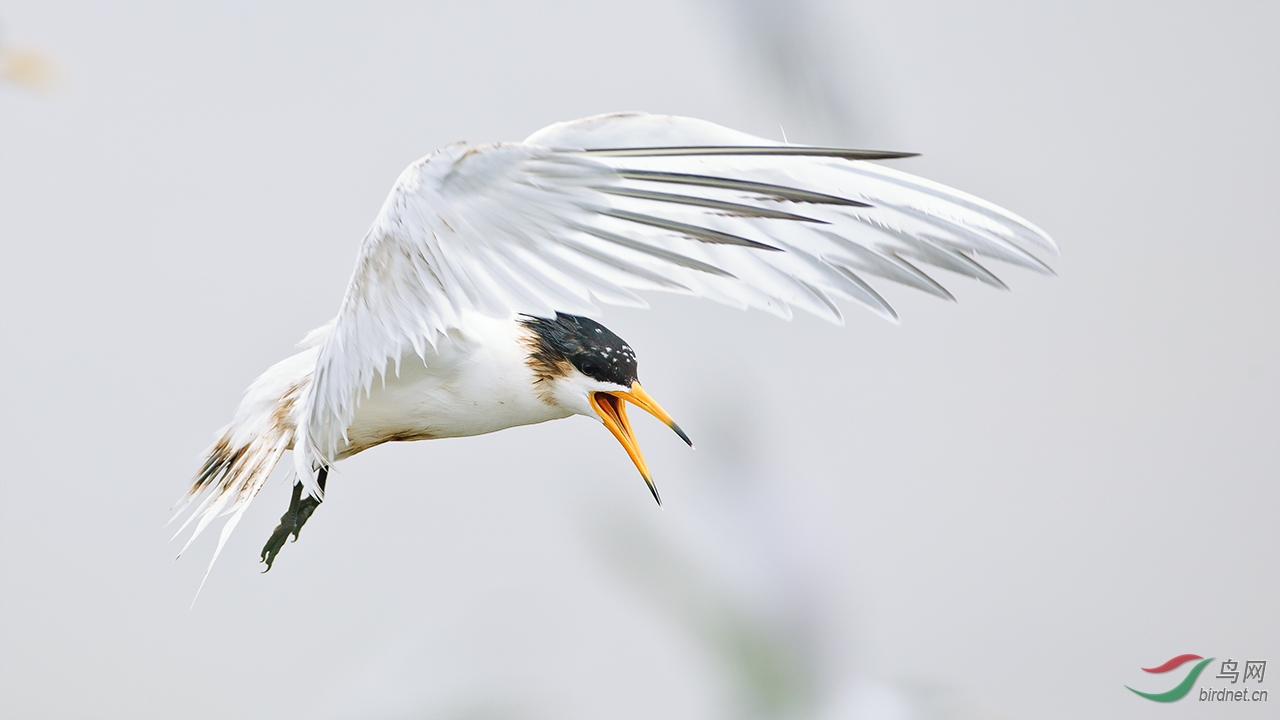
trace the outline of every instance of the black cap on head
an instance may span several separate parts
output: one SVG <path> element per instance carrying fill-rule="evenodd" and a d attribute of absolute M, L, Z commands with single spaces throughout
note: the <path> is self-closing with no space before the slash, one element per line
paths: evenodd
<path fill-rule="evenodd" d="M 582 373 L 597 380 L 629 388 L 637 379 L 637 363 L 633 349 L 618 336 L 600 324 L 588 318 L 558 313 L 554 319 L 525 316 L 519 321 L 533 332 L 537 342 L 529 358 L 541 376 L 548 379 L 557 375 L 553 370 L 565 360 Z"/>

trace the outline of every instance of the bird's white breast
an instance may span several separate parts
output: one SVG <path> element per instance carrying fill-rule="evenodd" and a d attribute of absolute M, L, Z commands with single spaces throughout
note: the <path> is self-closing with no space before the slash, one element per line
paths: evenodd
<path fill-rule="evenodd" d="M 363 394 L 347 435 L 349 442 L 339 453 L 344 458 L 384 442 L 479 435 L 515 426 L 538 423 L 570 416 L 573 412 L 544 400 L 528 362 L 527 330 L 517 322 L 476 315 L 466 318 L 465 330 L 453 330 L 433 349 L 428 347 L 425 361 L 411 350 L 402 357 L 398 374 L 393 363 L 388 368 L 384 383 L 377 379 L 368 397 Z"/>

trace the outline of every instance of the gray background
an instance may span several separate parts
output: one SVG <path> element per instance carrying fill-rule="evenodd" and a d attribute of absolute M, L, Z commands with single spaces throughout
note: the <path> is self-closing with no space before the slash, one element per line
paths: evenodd
<path fill-rule="evenodd" d="M 46 94 L 0 84 L 0 713 L 11 718 L 198 718 L 1259 717 L 1280 700 L 1274 676 L 1269 706 L 1155 705 L 1123 689 L 1165 690 L 1174 680 L 1139 671 L 1179 653 L 1280 662 L 1280 401 L 1280 290 L 1276 219 L 1280 188 L 1280 4 L 1159 3 L 559 4 L 82 4 L 0 3 L 0 42 L 38 49 L 61 67 L 61 82 Z M 288 501 L 284 482 L 270 482 L 232 539 L 193 610 L 187 610 L 214 544 L 207 536 L 175 564 L 168 509 L 249 381 L 335 312 L 362 234 L 401 168 L 445 142 L 519 139 L 550 122 L 624 108 L 692 115 L 774 138 L 924 152 L 898 166 L 999 202 L 1046 228 L 1063 247 L 1056 280 L 1002 267 L 1011 295 L 949 277 L 959 305 L 888 287 L 905 323 L 897 328 L 853 307 L 842 330 L 805 316 L 790 323 L 678 298 L 654 297 L 651 311 L 609 310 L 604 321 L 637 349 L 646 386 L 699 442 L 692 453 L 654 421 L 636 423 L 667 505 L 658 510 L 616 442 L 585 418 L 468 439 L 386 446 L 342 464 L 323 508 L 265 577 L 255 556 Z"/>

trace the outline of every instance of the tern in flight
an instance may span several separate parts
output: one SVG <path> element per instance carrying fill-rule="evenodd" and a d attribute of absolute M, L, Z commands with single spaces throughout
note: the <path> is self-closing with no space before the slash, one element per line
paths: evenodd
<path fill-rule="evenodd" d="M 577 415 L 598 419 L 620 442 L 657 501 L 659 497 L 625 412 L 628 402 L 657 417 L 688 443 L 689 438 L 638 382 L 636 355 L 626 342 L 587 315 L 598 315 L 597 303 L 643 307 L 642 291 L 673 292 L 789 317 L 793 307 L 842 323 L 838 299 L 853 301 L 896 323 L 897 315 L 868 280 L 896 282 L 950 300 L 951 294 L 920 268 L 925 265 L 1005 287 L 977 258 L 991 258 L 1051 275 L 1030 250 L 1057 254 L 1053 241 L 1033 224 L 985 200 L 876 163 L 910 154 L 782 144 L 691 118 L 625 112 L 555 124 L 519 142 L 448 145 L 410 165 L 399 177 L 360 246 L 357 262 L 336 317 L 301 341 L 302 351 L 277 363 L 251 384 L 231 421 L 207 450 L 182 507 L 196 504 L 183 527 L 197 520 L 192 540 L 217 516 L 228 514 L 214 558 L 283 454 L 292 448 L 295 479 L 290 507 L 261 553 L 267 568 L 320 504 L 331 464 L 386 442 L 470 436 Z"/>

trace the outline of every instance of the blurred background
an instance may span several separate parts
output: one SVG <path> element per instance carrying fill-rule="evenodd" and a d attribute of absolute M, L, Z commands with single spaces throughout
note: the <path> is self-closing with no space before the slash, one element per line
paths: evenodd
<path fill-rule="evenodd" d="M 1280 661 L 1280 252 L 1275 217 L 1280 189 L 1280 4 L 1258 3 L 737 2 L 551 3 L 26 3 L 0 1 L 0 716 L 7 718 L 888 718 L 1264 717 L 1280 700 L 1273 678 L 1269 705 L 1151 704 L 1123 687 L 1162 691 L 1171 681 L 1139 671 L 1181 653 Z M 999 267 L 1011 294 L 947 276 L 958 305 L 888 286 L 901 327 L 851 307 L 844 328 L 656 296 L 649 311 L 608 309 L 603 321 L 638 350 L 644 383 L 699 443 L 693 453 L 656 422 L 637 422 L 666 505 L 658 509 L 616 442 L 585 418 L 460 440 L 390 445 L 343 463 L 305 534 L 262 576 L 256 555 L 289 501 L 283 472 L 259 495 L 190 611 L 216 532 L 174 563 L 169 510 L 248 383 L 336 312 L 360 239 L 402 167 L 448 141 L 517 140 L 552 122 L 618 109 L 691 115 L 772 138 L 924 153 L 895 165 L 1000 203 L 1047 229 L 1063 248 L 1055 279 Z"/>

